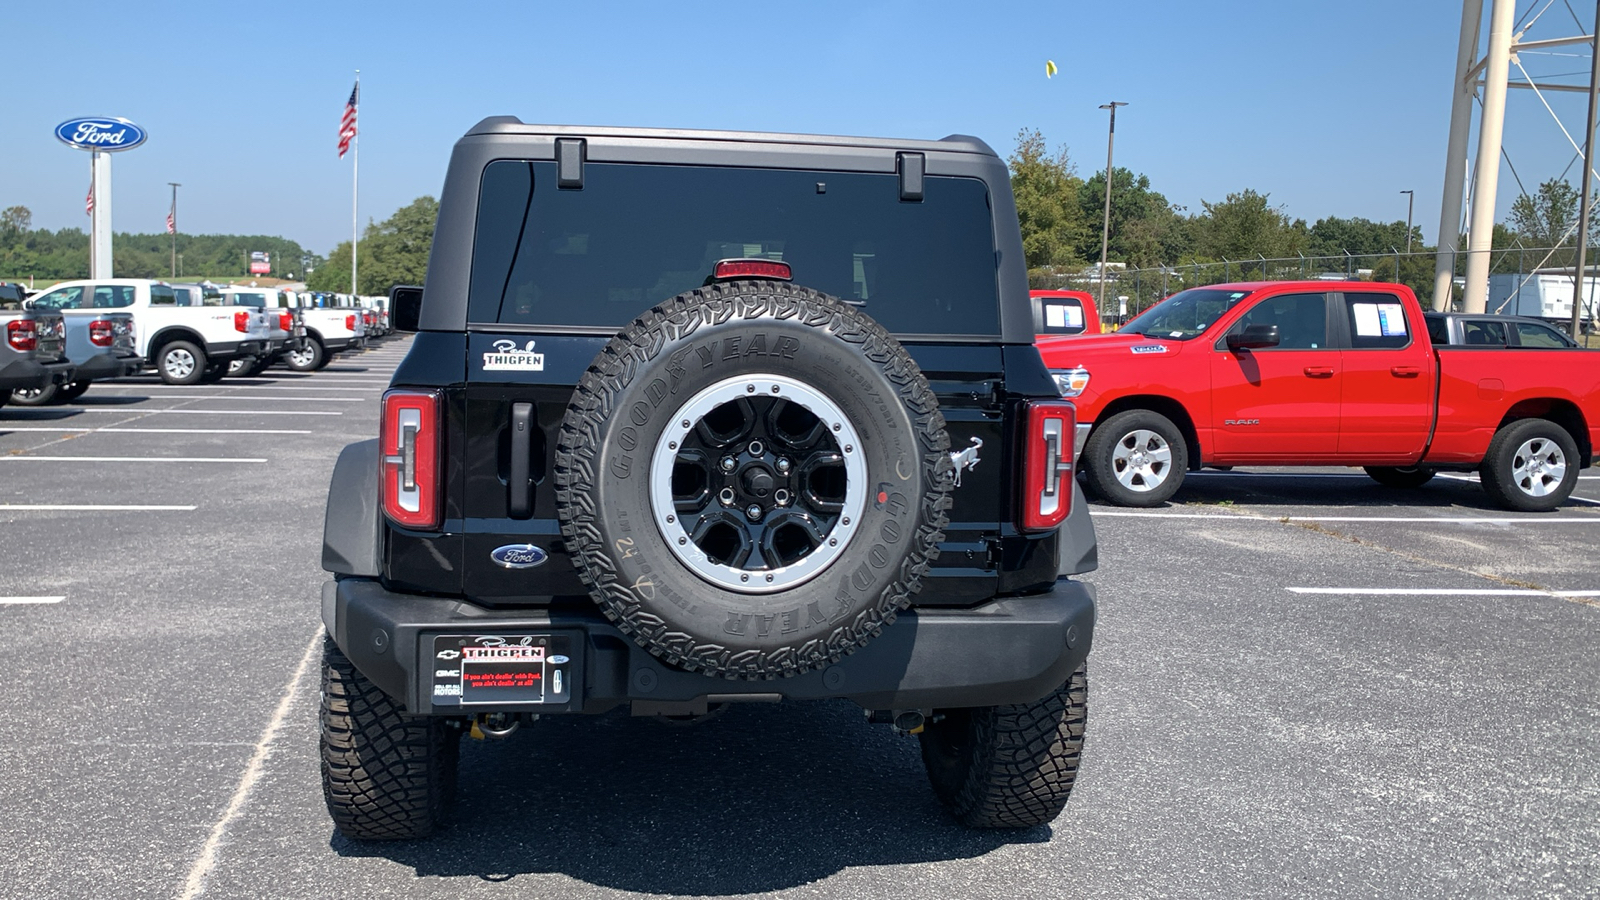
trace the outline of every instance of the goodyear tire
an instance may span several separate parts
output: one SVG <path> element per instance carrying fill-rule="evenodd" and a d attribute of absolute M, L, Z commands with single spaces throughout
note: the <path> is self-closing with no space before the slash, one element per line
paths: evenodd
<path fill-rule="evenodd" d="M 783 282 L 751 281 L 710 286 L 680 295 L 641 316 L 610 341 L 582 377 L 564 418 L 554 471 L 558 513 L 568 550 L 601 610 L 637 643 L 670 664 L 717 677 L 756 679 L 792 675 L 826 666 L 871 641 L 915 595 L 944 535 L 951 486 L 949 440 L 935 396 L 907 351 L 865 314 L 827 295 Z"/>
<path fill-rule="evenodd" d="M 426 837 L 440 824 L 453 801 L 461 731 L 454 723 L 440 718 L 406 716 L 397 703 L 358 671 L 332 640 L 324 638 L 320 728 L 321 773 L 326 805 L 338 829 L 347 837 L 359 840 L 399 840 Z"/>
<path fill-rule="evenodd" d="M 937 711 L 937 717 L 919 736 L 924 763 L 937 796 L 959 822 L 973 828 L 1030 828 L 1050 822 L 1064 809 L 1078 774 L 1087 721 L 1087 678 L 1082 665 L 1060 688 L 1035 703 Z"/>

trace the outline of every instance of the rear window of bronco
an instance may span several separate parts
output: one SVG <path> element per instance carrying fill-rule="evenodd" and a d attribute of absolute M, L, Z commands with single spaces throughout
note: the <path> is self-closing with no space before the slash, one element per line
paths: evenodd
<path fill-rule="evenodd" d="M 794 283 L 818 289 L 859 306 L 892 333 L 997 336 L 1000 330 L 995 247 L 987 189 L 979 179 L 928 176 L 922 202 L 901 202 L 897 175 L 770 169 L 587 163 L 581 190 L 560 190 L 555 162 L 502 160 L 489 164 L 482 177 L 469 300 L 470 322 L 619 328 L 654 305 L 704 284 L 718 259 L 763 258 L 790 264 Z"/>

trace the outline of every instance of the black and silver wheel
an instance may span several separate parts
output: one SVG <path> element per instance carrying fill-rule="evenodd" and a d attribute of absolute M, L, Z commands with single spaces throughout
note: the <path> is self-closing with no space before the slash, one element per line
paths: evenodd
<path fill-rule="evenodd" d="M 589 366 L 566 413 L 555 464 L 557 511 L 569 550 L 596 603 L 631 639 L 674 666 L 728 678 L 771 679 L 824 667 L 871 641 L 917 593 L 942 537 L 952 480 L 947 432 L 933 392 L 906 350 L 860 310 L 815 291 L 781 282 L 715 284 L 665 302 L 624 329 Z"/>
<path fill-rule="evenodd" d="M 189 385 L 197 383 L 202 379 L 207 363 L 206 353 L 195 344 L 185 341 L 173 341 L 163 346 L 158 354 L 156 368 L 163 382 L 170 384 Z"/>
<path fill-rule="evenodd" d="M 441 718 L 404 715 L 400 704 L 367 679 L 329 638 L 324 640 L 320 725 L 321 774 L 326 805 L 338 829 L 348 837 L 360 840 L 402 840 L 428 836 L 443 819 L 453 799 L 461 731 L 453 722 Z"/>
<path fill-rule="evenodd" d="M 59 387 L 55 398 L 57 403 L 69 403 L 81 397 L 91 387 L 91 382 L 82 380 L 67 383 Z"/>
<path fill-rule="evenodd" d="M 795 379 L 770 373 L 755 373 L 724 379 L 705 388 L 677 409 L 658 439 L 650 470 L 650 501 L 656 523 L 676 559 L 708 583 L 742 593 L 769 594 L 794 588 L 816 577 L 843 554 L 860 523 L 866 499 L 866 467 L 860 437 L 847 414 L 826 395 Z"/>
<path fill-rule="evenodd" d="M 11 402 L 23 406 L 43 406 L 55 402 L 60 390 L 57 385 L 52 384 L 36 388 L 19 388 L 12 391 Z"/>
<path fill-rule="evenodd" d="M 251 366 L 255 361 L 253 357 L 248 358 L 238 358 L 229 362 L 226 372 L 229 377 L 237 377 L 246 374 Z"/>
<path fill-rule="evenodd" d="M 924 763 L 936 795 L 958 821 L 973 828 L 1030 828 L 1050 822 L 1064 809 L 1078 774 L 1087 721 L 1087 683 L 1085 667 L 1080 666 L 1062 686 L 1035 703 L 936 711 L 935 718 L 919 735 Z"/>
<path fill-rule="evenodd" d="M 1522 511 L 1549 511 L 1563 504 L 1575 488 L 1578 474 L 1579 458 L 1576 443 L 1568 432 L 1558 424 L 1544 419 L 1524 419 L 1510 423 L 1498 431 L 1492 440 L 1480 468 L 1480 480 L 1486 492 L 1502 507 Z"/>
<path fill-rule="evenodd" d="M 1367 475 L 1380 484 L 1390 488 L 1411 489 L 1419 488 L 1432 480 L 1435 474 L 1434 470 L 1424 466 L 1402 467 L 1382 467 L 1371 466 L 1363 468 Z"/>
<path fill-rule="evenodd" d="M 326 355 L 323 346 L 316 340 L 308 340 L 301 349 L 291 350 L 284 355 L 285 364 L 293 371 L 302 372 L 312 371 L 320 367 Z"/>
<path fill-rule="evenodd" d="M 1113 416 L 1096 426 L 1085 446 L 1083 462 L 1090 484 L 1101 497 L 1116 505 L 1134 507 L 1156 506 L 1168 500 L 1181 485 L 1187 466 L 1187 446 L 1179 429 L 1165 416 L 1150 410 L 1129 410 Z"/>

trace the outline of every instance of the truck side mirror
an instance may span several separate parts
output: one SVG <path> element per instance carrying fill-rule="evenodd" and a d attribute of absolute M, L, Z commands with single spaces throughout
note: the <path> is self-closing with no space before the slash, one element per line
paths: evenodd
<path fill-rule="evenodd" d="M 1246 326 L 1243 332 L 1228 334 L 1226 341 L 1229 350 L 1233 352 L 1249 349 L 1275 347 L 1280 344 L 1279 326 L 1272 324 L 1253 324 Z"/>
<path fill-rule="evenodd" d="M 420 316 L 423 288 L 419 286 L 398 285 L 391 288 L 389 294 L 389 306 L 393 328 L 399 332 L 417 332 Z"/>

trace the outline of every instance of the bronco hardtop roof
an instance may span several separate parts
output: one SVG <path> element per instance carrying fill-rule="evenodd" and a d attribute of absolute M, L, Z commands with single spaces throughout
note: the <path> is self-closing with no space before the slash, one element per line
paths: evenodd
<path fill-rule="evenodd" d="M 467 131 L 466 135 L 518 135 L 564 137 L 639 139 L 648 140 L 725 142 L 850 147 L 866 147 L 878 149 L 920 152 L 952 152 L 977 154 L 999 158 L 996 153 L 984 140 L 968 135 L 950 135 L 938 140 L 919 140 L 848 136 L 688 129 L 553 125 L 524 123 L 514 116 L 492 116 L 482 120 Z"/>

